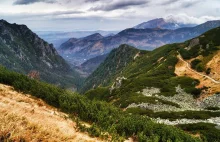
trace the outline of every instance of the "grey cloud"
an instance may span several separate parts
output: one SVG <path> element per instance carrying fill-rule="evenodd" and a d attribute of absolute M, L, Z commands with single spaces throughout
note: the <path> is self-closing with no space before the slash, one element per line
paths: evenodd
<path fill-rule="evenodd" d="M 89 2 L 89 3 L 93 2 L 97 2 L 102 0 L 85 0 L 85 2 Z"/>
<path fill-rule="evenodd" d="M 67 10 L 69 11 L 57 11 L 46 13 L 48 12 L 42 13 L 29 13 L 25 12 L 14 14 L 1 14 L 0 12 L 0 17 L 4 17 L 5 16 L 9 18 L 22 19 L 32 19 L 36 18 L 41 19 L 47 18 L 52 19 L 60 18 L 58 17 L 64 15 L 69 15 L 74 17 L 74 15 L 77 15 L 85 12 L 80 11 L 69 10 Z"/>
<path fill-rule="evenodd" d="M 69 10 L 67 11 L 57 11 L 47 14 L 44 15 L 65 15 L 74 14 L 78 14 L 85 13 L 81 11 Z"/>
<path fill-rule="evenodd" d="M 160 4 L 163 5 L 169 5 L 175 3 L 179 1 L 182 1 L 180 0 L 167 0 L 169 1 L 165 1 Z"/>
<path fill-rule="evenodd" d="M 193 1 L 183 2 L 181 6 L 181 7 L 186 8 L 191 7 L 201 2 L 202 1 L 196 0 Z"/>
<path fill-rule="evenodd" d="M 35 3 L 40 2 L 50 3 L 54 3 L 57 1 L 55 0 L 16 0 L 14 3 L 14 5 L 26 5 Z"/>
<path fill-rule="evenodd" d="M 137 6 L 144 5 L 148 3 L 148 1 L 144 0 L 135 0 L 137 1 L 131 0 L 128 0 L 124 1 L 118 1 L 107 4 L 103 4 L 95 7 L 93 7 L 89 10 L 98 11 L 98 10 L 105 11 L 111 11 L 119 9 L 125 9 L 131 6 Z"/>

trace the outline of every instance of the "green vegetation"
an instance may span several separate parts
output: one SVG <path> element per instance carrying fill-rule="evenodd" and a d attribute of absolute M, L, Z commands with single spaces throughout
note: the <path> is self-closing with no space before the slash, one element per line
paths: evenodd
<path fill-rule="evenodd" d="M 208 107 L 205 109 L 210 110 L 215 110 L 213 111 L 217 110 L 220 110 L 220 108 L 218 107 Z"/>
<path fill-rule="evenodd" d="M 126 111 L 129 113 L 135 114 L 146 115 L 153 118 L 159 118 L 173 120 L 186 118 L 187 119 L 208 119 L 212 117 L 220 117 L 220 113 L 218 112 L 202 111 L 188 111 L 172 112 L 154 112 L 151 110 L 146 109 L 142 108 L 128 108 Z"/>
<path fill-rule="evenodd" d="M 100 87 L 96 89 L 92 89 L 85 94 L 87 97 L 88 98 L 91 100 L 97 100 L 106 101 L 110 99 L 111 95 L 109 89 L 109 88 Z"/>
<path fill-rule="evenodd" d="M 206 70 L 206 74 L 209 75 L 211 72 L 211 68 L 209 68 Z"/>
<path fill-rule="evenodd" d="M 110 85 L 112 81 L 114 81 L 119 73 L 120 74 L 122 73 L 120 72 L 134 60 L 134 56 L 139 52 L 139 50 L 135 48 L 128 45 L 121 45 L 120 47 L 112 50 L 111 52 L 102 64 L 88 77 L 84 83 L 83 87 L 81 88 L 81 92 L 85 92 L 93 88 L 94 87 L 100 86 L 100 85 L 104 87 Z"/>
<path fill-rule="evenodd" d="M 217 129 L 214 124 L 202 123 L 199 123 L 195 124 L 190 124 L 178 125 L 178 127 L 195 135 L 198 134 L 199 134 L 201 138 L 203 141 L 214 142 L 219 142 L 220 140 L 220 129 Z"/>
<path fill-rule="evenodd" d="M 121 108 L 125 108 L 129 105 L 133 103 L 134 103 L 138 104 L 143 102 L 153 104 L 160 103 L 169 105 L 174 106 L 178 108 L 181 107 L 177 104 L 169 101 L 167 101 L 160 99 L 159 99 L 155 97 L 147 97 L 141 94 L 133 93 L 134 94 L 129 94 L 129 96 L 124 96 L 126 95 L 121 96 L 120 100 L 119 100 L 114 103 L 116 106 L 120 106 Z"/>
<path fill-rule="evenodd" d="M 204 70 L 202 66 L 202 64 L 200 64 L 202 61 L 198 59 L 196 59 L 191 62 L 191 67 L 197 71 L 199 72 L 203 72 Z"/>
<path fill-rule="evenodd" d="M 220 32 L 220 28 L 216 28 L 207 32 L 202 36 L 198 37 L 199 40 L 199 44 L 190 48 L 189 50 L 182 48 L 179 49 L 180 54 L 181 54 L 184 59 L 191 59 L 196 57 L 200 55 L 204 56 L 205 57 L 209 56 L 211 54 L 217 50 L 219 50 L 218 46 L 220 45 L 219 38 Z M 188 47 L 188 46 L 190 42 L 188 41 L 184 43 L 184 47 Z"/>
<path fill-rule="evenodd" d="M 159 88 L 161 92 L 157 95 L 170 96 L 174 96 L 176 93 L 176 88 L 179 84 L 187 93 L 191 93 L 195 97 L 199 97 L 201 90 L 195 88 L 199 83 L 199 81 L 188 77 L 177 77 L 174 72 L 175 70 L 175 66 L 178 61 L 177 56 L 176 58 L 177 53 L 176 51 L 180 48 L 178 44 L 173 44 L 171 45 L 167 45 L 154 50 L 154 51 L 143 54 L 134 61 L 127 66 L 120 70 L 120 74 L 115 75 L 118 77 L 120 76 L 124 76 L 128 79 L 123 80 L 120 88 L 115 89 L 110 93 L 107 88 L 105 90 L 97 88 L 89 91 L 84 94 L 90 98 L 100 100 L 104 100 L 109 102 L 113 101 L 116 106 L 123 108 L 127 107 L 130 103 L 139 103 L 143 102 L 154 103 L 156 98 L 148 98 L 141 95 L 137 95 L 137 92 L 142 92 L 143 89 L 150 87 Z M 157 100 L 164 104 L 168 104 L 174 106 L 178 106 L 177 104 L 170 102 L 159 100 Z M 108 82 L 111 84 L 115 81 L 113 80 Z M 111 68 L 106 66 L 105 69 Z M 100 97 L 101 95 L 106 97 Z M 104 72 L 106 70 L 101 70 Z M 97 78 L 93 78 L 94 80 Z"/>
<path fill-rule="evenodd" d="M 50 44 L 41 39 L 34 33 L 24 25 L 10 24 L 5 21 L 1 20 L 0 33 L 0 65 L 2 65 L 8 69 L 24 74 L 28 75 L 31 71 L 35 71 L 39 73 L 39 79 L 43 81 L 67 88 L 76 88 L 80 86 L 83 80 L 78 73 L 71 69 L 64 59 L 60 56 L 58 54 L 55 48 Z"/>
<path fill-rule="evenodd" d="M 144 141 L 156 141 L 161 142 L 174 141 L 183 142 L 185 141 L 190 142 L 199 141 L 201 140 L 192 137 L 179 129 L 171 126 L 167 126 L 162 124 L 158 124 L 154 123 L 147 118 L 136 115 L 129 115 L 128 113 L 120 111 L 120 110 L 106 103 L 98 101 L 91 101 L 84 97 L 80 95 L 66 91 L 51 85 L 34 80 L 30 79 L 26 76 L 9 71 L 1 67 L 0 70 L 0 83 L 2 83 L 13 86 L 17 91 L 21 91 L 42 99 L 51 105 L 61 109 L 63 111 L 79 118 L 84 121 L 92 123 L 92 128 L 88 128 L 90 133 L 94 136 L 98 136 L 102 134 L 101 132 L 108 132 L 112 135 L 114 139 L 118 141 L 120 136 L 127 137 L 136 136 L 137 140 Z"/>
<path fill-rule="evenodd" d="M 173 96 L 178 93 L 176 93 L 176 88 L 179 84 L 185 92 L 192 94 L 194 98 L 198 98 L 200 96 L 202 89 L 197 89 L 196 87 L 199 83 L 199 81 L 186 76 L 179 77 L 174 73 L 176 65 L 178 61 L 177 56 L 179 52 L 184 59 L 189 59 L 194 58 L 201 55 L 201 60 L 196 59 L 192 61 L 192 68 L 198 71 L 202 72 L 204 71 L 208 74 L 212 71 L 204 66 L 212 59 L 216 52 L 219 48 L 219 41 L 217 40 L 220 35 L 220 28 L 216 28 L 206 33 L 202 36 L 198 37 L 199 41 L 199 44 L 186 49 L 190 44 L 192 40 L 187 41 L 183 43 L 177 44 L 171 44 L 163 46 L 152 51 L 147 52 L 143 53 L 137 58 L 133 62 L 133 59 L 127 66 L 117 69 L 115 64 L 117 60 L 120 55 L 116 56 L 109 56 L 109 59 L 104 62 L 95 72 L 95 77 L 94 74 L 89 77 L 92 85 L 97 84 L 94 90 L 88 91 L 89 89 L 85 87 L 83 91 L 87 91 L 86 94 L 90 98 L 98 100 L 103 100 L 114 103 L 118 107 L 124 108 L 130 104 L 128 103 L 139 103 L 143 102 L 154 103 L 155 99 L 153 98 L 147 98 L 137 94 L 137 92 L 142 92 L 146 88 L 151 88 L 151 87 L 160 89 L 160 93 L 157 95 L 169 96 Z M 116 88 L 110 93 L 107 88 L 108 88 L 114 83 L 117 77 L 122 77 L 123 75 L 126 79 L 122 81 L 121 87 Z M 114 68 L 114 75 L 108 74 L 106 79 L 102 77 L 104 73 L 108 72 L 110 68 Z M 99 81 L 95 81 L 99 78 L 99 75 L 101 75 L 102 79 L 105 83 L 100 84 Z M 118 51 L 120 51 L 124 48 L 120 47 L 114 50 L 110 55 Z M 161 102 L 165 104 L 171 103 L 169 102 L 163 102 L 159 100 Z M 99 87 L 103 87 L 107 87 L 104 89 L 99 89 Z M 123 54 L 120 52 L 121 56 Z"/>

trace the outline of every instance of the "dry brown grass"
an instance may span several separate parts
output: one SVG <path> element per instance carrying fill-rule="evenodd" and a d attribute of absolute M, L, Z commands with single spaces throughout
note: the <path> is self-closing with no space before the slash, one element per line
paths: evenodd
<path fill-rule="evenodd" d="M 197 87 L 198 88 L 208 87 L 208 89 L 207 90 L 203 90 L 200 98 L 199 99 L 199 100 L 203 100 L 205 98 L 209 96 L 211 96 L 217 92 L 220 92 L 220 84 L 215 83 L 209 79 L 194 72 L 187 67 L 187 63 L 183 62 L 184 61 L 179 60 L 175 67 L 175 74 L 179 76 L 186 76 L 197 79 L 201 82 L 200 83 Z M 218 68 L 220 67 L 217 67 L 215 64 L 216 68 Z M 187 61 L 188 63 L 191 61 Z M 211 62 L 214 58 L 210 61 Z M 220 56 L 218 57 L 219 59 L 220 57 Z"/>
<path fill-rule="evenodd" d="M 220 51 L 218 51 L 216 55 L 212 58 L 212 60 L 208 62 L 206 66 L 207 68 L 211 68 L 211 72 L 210 76 L 215 79 L 218 80 L 220 80 Z"/>
<path fill-rule="evenodd" d="M 0 142 L 2 138 L 10 140 L 17 141 L 23 140 L 35 142 L 39 141 L 52 142 L 50 141 L 56 142 L 64 141 L 66 142 L 71 141 L 76 142 L 80 141 L 82 142 L 86 141 L 87 142 L 100 141 L 99 139 L 90 137 L 84 133 L 77 132 L 75 128 L 76 124 L 72 120 L 68 119 L 68 115 L 58 111 L 58 110 L 48 105 L 41 100 L 32 98 L 28 95 L 21 94 L 15 91 L 11 87 L 4 85 L 0 84 Z"/>

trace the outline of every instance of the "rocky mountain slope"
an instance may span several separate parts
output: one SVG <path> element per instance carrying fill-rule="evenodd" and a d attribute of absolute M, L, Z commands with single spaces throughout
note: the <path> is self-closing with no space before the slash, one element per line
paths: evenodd
<path fill-rule="evenodd" d="M 89 78 L 89 82 L 84 83 L 88 88 L 84 87 L 85 95 L 92 99 L 104 100 L 117 106 L 128 112 L 137 114 L 146 115 L 152 118 L 161 118 L 155 120 L 157 121 L 169 124 L 174 120 L 180 124 L 196 123 L 201 122 L 212 123 L 218 126 L 220 125 L 220 89 L 219 70 L 217 70 L 220 59 L 219 55 L 220 49 L 220 43 L 219 39 L 220 35 L 220 28 L 218 27 L 203 34 L 198 37 L 182 43 L 166 45 L 149 52 L 145 52 L 139 55 L 126 66 L 124 66 L 114 74 L 108 78 L 114 78 L 114 80 L 103 80 L 97 81 L 97 77 L 101 75 L 100 71 L 105 73 L 108 72 L 109 68 L 116 68 L 118 64 L 108 64 L 109 66 L 105 66 L 105 70 L 101 65 L 94 73 L 100 73 L 98 74 L 92 74 Z M 107 65 L 108 59 L 102 65 Z M 209 119 L 209 121 L 205 121 L 203 120 Z M 116 58 L 110 58 L 114 60 Z"/>
<path fill-rule="evenodd" d="M 171 18 L 167 19 L 161 18 L 157 18 L 159 19 L 154 19 L 140 24 L 134 27 L 134 29 L 146 29 L 153 28 L 168 29 L 174 30 L 175 29 L 186 27 L 192 27 L 196 25 L 185 24 L 178 22 Z"/>
<path fill-rule="evenodd" d="M 110 85 L 108 84 L 117 78 L 114 77 L 118 74 L 120 74 L 121 70 L 138 57 L 140 53 L 140 50 L 137 49 L 128 45 L 121 45 L 119 48 L 112 50 L 105 60 L 86 80 L 83 85 L 83 86 L 82 90 L 88 90 L 100 86 L 105 85 L 103 86 Z"/>
<path fill-rule="evenodd" d="M 78 74 L 70 68 L 70 67 L 62 57 L 58 53 L 51 43 L 49 44 L 40 38 L 27 27 L 28 26 L 23 25 L 11 24 L 3 20 L 0 20 L 0 58 L 1 62 L 0 64 L 4 66 L 9 69 L 22 73 L 26 74 L 33 78 L 41 79 L 48 82 L 63 86 L 74 87 L 78 86 L 77 80 L 78 82 Z"/>
<path fill-rule="evenodd" d="M 199 25 L 195 27 L 186 28 L 182 28 L 174 30 L 162 29 L 156 28 L 158 29 L 128 29 L 124 30 L 113 36 L 109 37 L 102 38 L 97 40 L 88 41 L 83 39 L 74 40 L 72 41 L 68 41 L 62 45 L 70 45 L 68 46 L 62 46 L 59 48 L 59 52 L 60 52 L 62 56 L 66 58 L 66 56 L 71 57 L 67 60 L 74 62 L 74 58 L 78 58 L 82 61 L 80 62 L 82 63 L 84 59 L 89 59 L 99 55 L 102 55 L 108 53 L 113 49 L 118 47 L 119 45 L 124 44 L 128 44 L 135 47 L 140 48 L 138 49 L 152 50 L 163 45 L 172 43 L 181 42 L 195 37 L 213 28 L 220 26 L 220 21 L 210 21 L 203 24 Z M 80 47 L 78 43 L 82 44 Z"/>

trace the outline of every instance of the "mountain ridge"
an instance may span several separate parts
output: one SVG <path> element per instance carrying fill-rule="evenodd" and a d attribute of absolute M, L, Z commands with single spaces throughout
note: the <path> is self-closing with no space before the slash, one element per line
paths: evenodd
<path fill-rule="evenodd" d="M 188 27 L 192 27 L 196 25 L 192 24 L 185 24 L 178 22 L 175 20 L 171 18 L 170 19 L 159 18 L 151 20 L 150 21 L 144 22 L 132 28 L 136 29 L 140 29 L 155 28 L 167 29 L 174 30 L 179 28 Z"/>
<path fill-rule="evenodd" d="M 110 75 L 110 78 L 114 78 L 114 80 L 109 80 L 106 83 L 104 79 L 97 80 L 99 75 L 93 73 L 89 78 L 89 82 L 86 81 L 84 89 L 85 95 L 92 99 L 104 100 L 130 112 L 136 114 L 147 115 L 151 117 L 155 117 L 175 119 L 188 118 L 197 118 L 204 119 L 204 115 L 209 115 L 208 108 L 214 108 L 220 105 L 218 101 L 219 100 L 220 84 L 215 82 L 220 80 L 220 73 L 217 69 L 220 58 L 218 56 L 220 53 L 220 44 L 219 40 L 220 34 L 220 26 L 207 32 L 197 37 L 182 43 L 169 44 L 148 52 L 144 52 L 126 66 L 124 66 L 114 74 Z M 107 60 L 102 64 L 111 65 L 112 66 L 105 66 L 104 71 L 101 64 L 94 73 L 101 72 L 107 72 L 109 68 L 115 68 L 117 64 L 107 64 Z M 219 120 L 219 111 L 217 111 L 215 117 Z M 174 116 L 169 116 L 170 111 Z M 216 81 L 210 80 L 211 77 Z M 202 111 L 200 116 L 197 115 Z M 211 118 L 212 116 L 207 117 Z"/>
<path fill-rule="evenodd" d="M 1 50 L 0 54 L 1 64 L 7 68 L 27 75 L 32 72 L 36 72 L 40 75 L 36 78 L 52 83 L 63 86 L 74 86 L 78 83 L 74 81 L 76 81 L 78 76 L 76 72 L 72 70 L 68 63 L 60 56 L 52 44 L 49 44 L 40 38 L 34 33 L 25 25 L 11 24 L 4 20 L 0 20 L 0 50 Z"/>
<path fill-rule="evenodd" d="M 58 50 L 61 54 L 63 57 L 68 56 L 76 57 L 81 58 L 81 64 L 83 61 L 82 59 L 89 59 L 94 57 L 100 55 L 108 53 L 113 49 L 117 47 L 122 44 L 128 44 L 132 46 L 139 48 L 137 49 L 152 50 L 163 45 L 179 42 L 183 42 L 190 39 L 200 35 L 201 34 L 213 28 L 220 26 L 220 20 L 215 20 L 217 21 L 210 21 L 202 24 L 195 27 L 190 27 L 182 28 L 174 30 L 161 29 L 155 28 L 157 29 L 132 29 L 132 28 L 124 30 L 113 36 L 104 38 L 96 41 L 88 42 L 84 42 L 82 39 L 81 42 L 86 46 L 78 46 L 78 44 L 73 44 L 72 48 L 73 47 L 77 48 L 78 50 L 73 49 L 73 51 L 70 46 L 66 51 L 66 48 L 62 47 Z M 71 61 L 75 59 L 71 58 L 73 59 L 67 59 Z"/>

